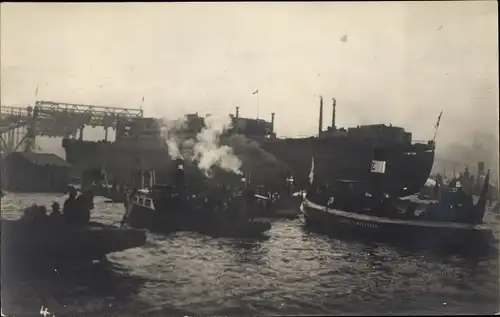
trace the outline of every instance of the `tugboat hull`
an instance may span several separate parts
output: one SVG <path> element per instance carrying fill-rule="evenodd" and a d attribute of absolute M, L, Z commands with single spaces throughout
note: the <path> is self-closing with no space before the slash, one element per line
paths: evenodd
<path fill-rule="evenodd" d="M 344 237 L 364 239 L 371 241 L 382 241 L 400 243 L 417 247 L 445 249 L 451 250 L 470 247 L 475 248 L 486 245 L 494 241 L 493 232 L 489 226 L 482 224 L 478 225 L 458 223 L 415 220 L 403 220 L 353 213 L 329 208 L 313 203 L 305 198 L 301 208 L 307 226 L 326 233 Z"/>
<path fill-rule="evenodd" d="M 288 197 L 280 200 L 276 202 L 269 202 L 262 199 L 258 200 L 255 205 L 251 207 L 251 212 L 254 217 L 264 218 L 279 219 L 296 219 L 300 214 L 301 197 Z"/>
<path fill-rule="evenodd" d="M 169 210 L 157 210 L 138 204 L 134 202 L 129 214 L 126 218 L 126 223 L 133 228 L 140 228 L 147 229 L 153 232 L 164 233 L 166 234 L 179 231 L 190 231 L 216 237 L 251 237 L 258 236 L 271 229 L 271 223 L 264 221 L 249 221 L 231 213 L 237 211 L 233 210 L 226 214 L 215 214 L 200 207 L 190 206 Z"/>

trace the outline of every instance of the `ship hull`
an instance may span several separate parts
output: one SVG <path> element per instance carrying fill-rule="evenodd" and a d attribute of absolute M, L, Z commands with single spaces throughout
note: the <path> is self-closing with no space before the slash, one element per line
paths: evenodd
<path fill-rule="evenodd" d="M 380 189 L 393 196 L 399 197 L 417 193 L 424 185 L 430 174 L 434 160 L 434 150 L 424 144 L 404 145 L 399 145 L 380 147 L 375 146 L 370 139 L 361 139 L 353 141 L 348 138 L 326 138 L 322 139 L 311 138 L 307 139 L 274 140 L 261 142 L 262 148 L 284 162 L 291 171 L 299 188 L 306 188 L 309 183 L 309 176 L 314 156 L 314 176 L 317 183 L 326 184 L 336 179 L 343 179 L 375 182 Z M 384 173 L 372 173 L 371 166 L 373 160 L 386 162 Z"/>
<path fill-rule="evenodd" d="M 380 241 L 425 249 L 454 250 L 458 251 L 488 249 L 495 241 L 491 227 L 483 225 L 430 221 L 393 219 L 384 217 L 353 213 L 331 208 L 312 202 L 306 198 L 301 206 L 306 226 L 317 231 L 341 238 L 369 241 Z"/>
<path fill-rule="evenodd" d="M 341 137 L 339 138 L 312 138 L 296 139 L 256 140 L 262 149 L 286 165 L 286 169 L 294 176 L 296 188 L 303 189 L 308 186 L 312 157 L 315 162 L 315 182 L 325 184 L 337 179 L 344 179 L 375 182 L 380 189 L 395 197 L 407 196 L 418 192 L 422 189 L 430 174 L 434 160 L 434 150 L 425 144 L 383 146 L 376 146 L 371 139 L 355 139 Z M 143 170 L 157 170 L 157 181 L 168 183 L 168 179 L 162 179 L 175 164 L 170 158 L 166 148 L 158 147 L 142 148 L 136 144 L 122 145 L 100 142 L 90 142 L 66 139 L 64 143 L 67 161 L 81 171 L 92 169 L 100 170 L 104 167 L 108 174 L 115 174 L 118 179 L 132 171 Z M 261 155 L 257 158 L 240 151 L 235 151 L 237 156 L 242 156 L 243 170 L 252 170 L 252 182 L 265 183 L 274 180 L 280 183 L 286 175 L 276 174 L 277 165 L 271 165 L 267 168 L 260 164 L 248 169 L 257 161 L 266 161 Z M 372 160 L 386 161 L 385 173 L 371 173 Z"/>

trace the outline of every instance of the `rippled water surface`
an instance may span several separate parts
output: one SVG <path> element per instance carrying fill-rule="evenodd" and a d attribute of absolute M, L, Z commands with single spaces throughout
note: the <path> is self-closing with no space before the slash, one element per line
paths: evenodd
<path fill-rule="evenodd" d="M 482 257 L 445 256 L 421 252 L 415 253 L 387 246 L 347 242 L 308 232 L 303 229 L 301 220 L 275 220 L 268 239 L 252 240 L 230 239 L 214 239 L 195 234 L 183 233 L 168 235 L 148 234 L 148 241 L 144 247 L 109 255 L 110 265 L 98 265 L 79 271 L 57 271 L 44 275 L 28 275 L 15 272 L 3 273 L 2 304 L 4 313 L 18 315 L 39 314 L 41 304 L 56 316 L 80 314 L 96 316 L 152 315 L 183 314 L 215 315 L 384 314 L 419 314 L 492 313 L 498 311 L 499 285 L 498 253 Z M 63 202 L 62 196 L 8 194 L 2 201 L 2 218 L 18 218 L 22 207 L 35 203 L 49 205 L 55 200 Z M 110 224 L 119 221 L 123 213 L 122 205 L 106 203 L 103 198 L 97 197 L 92 219 Z M 499 222 L 493 214 L 489 220 Z"/>

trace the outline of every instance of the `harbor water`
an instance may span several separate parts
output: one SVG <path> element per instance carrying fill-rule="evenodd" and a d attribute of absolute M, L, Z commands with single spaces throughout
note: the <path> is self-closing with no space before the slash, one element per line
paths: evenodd
<path fill-rule="evenodd" d="M 499 257 L 497 252 L 482 256 L 469 257 L 409 251 L 385 245 L 348 242 L 309 232 L 303 228 L 302 219 L 292 220 L 274 220 L 267 239 L 248 240 L 220 238 L 216 239 L 190 233 L 178 233 L 169 235 L 149 234 L 146 246 L 109 255 L 110 264 L 96 264 L 91 267 L 43 273 L 10 272 L 2 274 L 2 309 L 4 314 L 18 316 L 40 316 L 41 307 L 55 316 L 138 316 L 195 315 L 331 315 L 356 314 L 370 315 L 381 314 L 490 314 L 499 311 Z M 50 206 L 54 200 L 63 203 L 65 196 L 43 195 L 26 195 L 8 193 L 2 200 L 2 218 L 14 219 L 20 217 L 22 208 L 35 203 Z M 106 223 L 118 223 L 123 215 L 123 205 L 107 203 L 105 198 L 96 197 L 92 219 Z M 488 221 L 499 224 L 498 216 L 489 214 Z"/>

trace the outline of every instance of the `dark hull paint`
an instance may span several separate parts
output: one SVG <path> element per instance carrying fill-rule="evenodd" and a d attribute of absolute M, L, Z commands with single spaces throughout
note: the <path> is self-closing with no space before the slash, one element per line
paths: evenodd
<path fill-rule="evenodd" d="M 88 227 L 72 227 L 62 223 L 28 223 L 18 220 L 2 220 L 1 226 L 2 258 L 11 260 L 20 259 L 42 261 L 64 261 L 69 259 L 77 261 L 85 261 L 100 260 L 104 255 L 142 246 L 146 241 L 146 232 L 142 230 L 119 228 L 92 222 Z"/>
<path fill-rule="evenodd" d="M 166 234 L 181 231 L 191 231 L 215 237 L 256 237 L 261 236 L 267 231 L 271 229 L 270 223 L 260 221 L 240 222 L 236 219 L 229 216 L 220 217 L 202 210 L 173 210 L 169 212 L 158 212 L 142 206 L 134 204 L 126 223 L 133 228 L 147 229 L 151 231 Z"/>
<path fill-rule="evenodd" d="M 438 222 L 415 220 L 401 220 L 382 217 L 364 215 L 337 210 L 324 207 L 305 199 L 301 207 L 304 217 L 307 226 L 322 232 L 340 237 L 353 238 L 372 242 L 377 241 L 382 241 L 420 248 L 441 250 L 476 249 L 483 247 L 487 247 L 495 241 L 491 228 L 485 225 L 476 225 L 442 222 Z"/>
<path fill-rule="evenodd" d="M 375 146 L 373 140 L 369 139 L 342 137 L 326 137 L 324 138 L 280 139 L 268 140 L 256 139 L 262 149 L 271 154 L 286 165 L 294 177 L 298 188 L 306 188 L 309 182 L 308 178 L 311 166 L 312 157 L 315 157 L 315 174 L 317 183 L 327 183 L 335 179 L 345 179 L 363 181 L 376 181 L 383 190 L 393 196 L 401 197 L 419 192 L 429 177 L 434 161 L 434 151 L 424 144 L 381 146 Z M 64 144 L 67 161 L 80 170 L 91 169 L 100 169 L 104 164 L 111 174 L 123 175 L 135 170 L 140 166 L 146 169 L 155 169 L 159 178 L 164 173 L 159 171 L 170 171 L 175 164 L 169 159 L 167 148 L 142 148 L 132 143 L 128 145 L 122 145 L 65 139 Z M 370 172 L 371 164 L 373 159 L 386 161 L 386 173 L 382 175 Z M 258 177 L 262 171 L 255 171 L 253 178 L 261 178 L 264 183 L 274 177 L 270 171 Z"/>
<path fill-rule="evenodd" d="M 267 218 L 276 219 L 295 219 L 300 215 L 300 211 L 301 197 L 288 197 L 282 199 L 279 201 L 274 203 L 270 203 L 266 206 L 262 201 L 257 201 L 250 209 L 251 214 L 255 217 Z"/>
<path fill-rule="evenodd" d="M 316 138 L 261 141 L 262 148 L 284 162 L 290 169 L 299 188 L 306 188 L 309 182 L 309 175 L 313 156 L 315 163 L 315 182 L 324 184 L 336 179 L 344 179 L 360 181 L 375 181 L 385 192 L 397 197 L 406 196 L 418 192 L 424 185 L 430 175 L 434 160 L 434 151 L 424 144 L 404 145 L 399 145 L 383 147 L 374 147 L 373 141 L 369 139 L 360 139 L 352 140 L 346 137 Z M 376 174 L 370 171 L 372 160 L 386 161 L 386 174 Z"/>

